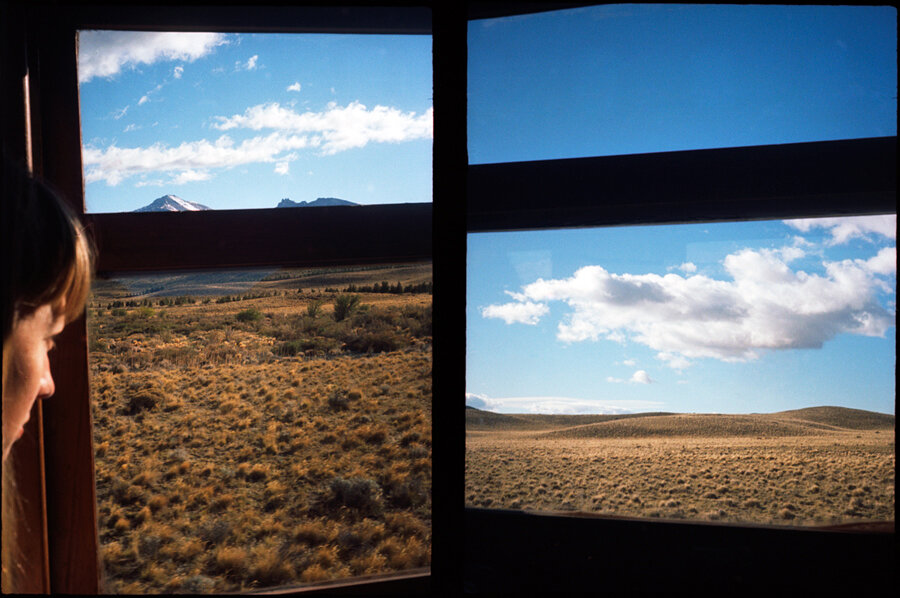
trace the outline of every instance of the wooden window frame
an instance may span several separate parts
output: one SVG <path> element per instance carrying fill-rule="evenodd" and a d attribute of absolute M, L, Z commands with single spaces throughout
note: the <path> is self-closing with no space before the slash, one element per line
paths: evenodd
<path fill-rule="evenodd" d="M 182 269 L 326 265 L 425 261 L 432 260 L 432 221 L 441 214 L 431 203 L 292 210 L 284 209 L 232 210 L 200 213 L 84 214 L 80 119 L 76 58 L 77 30 L 98 29 L 300 33 L 432 34 L 431 6 L 253 6 L 225 5 L 168 6 L 49 4 L 4 4 L 3 144 L 14 158 L 29 162 L 35 175 L 54 186 L 82 218 L 98 247 L 98 271 L 104 273 Z M 37 402 L 23 439 L 14 445 L 18 489 L 25 500 L 22 522 L 30 530 L 23 544 L 29 592 L 95 594 L 102 591 L 93 451 L 86 327 L 84 316 L 66 328 L 50 361 L 57 389 L 53 400 Z M 431 568 L 262 592 L 283 594 L 318 592 L 357 594 L 385 591 L 392 593 L 429 591 L 436 568 Z M 442 481 L 434 479 L 433 490 L 440 493 Z M 434 144 L 434 156 L 446 151 Z"/>
<path fill-rule="evenodd" d="M 767 591 L 774 587 L 784 592 L 853 594 L 864 587 L 896 587 L 894 522 L 812 528 L 601 516 L 581 513 L 539 512 L 468 507 L 464 508 L 464 588 L 472 592 L 541 593 L 555 591 L 664 592 L 683 587 L 718 593 L 727 587 L 740 587 L 743 592 Z M 669 224 L 896 213 L 896 136 L 876 138 L 616 156 L 468 165 L 466 233 L 652 224 Z M 491 18 L 566 8 L 546 3 L 508 2 L 478 2 L 469 4 L 468 20 Z M 595 3 L 571 3 L 570 7 Z"/>

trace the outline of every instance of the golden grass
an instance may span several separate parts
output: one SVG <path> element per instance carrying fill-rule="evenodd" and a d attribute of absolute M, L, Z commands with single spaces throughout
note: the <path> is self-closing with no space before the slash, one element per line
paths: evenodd
<path fill-rule="evenodd" d="M 425 566 L 430 562 L 431 524 L 431 339 L 416 338 L 402 350 L 364 354 L 339 353 L 286 356 L 273 355 L 274 340 L 262 332 L 289 323 L 319 291 L 219 304 L 212 302 L 154 308 L 170 327 L 158 333 L 118 332 L 109 329 L 122 322 L 94 304 L 89 310 L 92 346 L 108 349 L 91 355 L 97 490 L 106 591 L 112 592 L 157 593 L 232 592 Z M 397 308 L 430 304 L 430 296 L 370 295 L 362 302 Z M 252 305 L 269 317 L 257 327 L 224 323 Z M 332 395 L 346 400 L 346 409 L 328 405 Z M 321 313 L 331 313 L 326 301 Z"/>
<path fill-rule="evenodd" d="M 894 518 L 894 438 L 892 418 L 814 410 L 812 415 L 839 414 L 847 428 L 837 428 L 838 419 L 822 423 L 828 427 L 806 426 L 807 434 L 793 434 L 783 424 L 785 415 L 732 417 L 730 421 L 706 419 L 715 425 L 692 436 L 683 432 L 698 429 L 701 417 L 687 423 L 664 414 L 648 418 L 612 419 L 554 431 L 535 429 L 528 421 L 518 431 L 501 418 L 495 430 L 468 430 L 466 446 L 466 505 L 561 511 L 583 511 L 601 514 L 790 525 L 819 525 Z M 858 421 L 866 421 L 880 429 L 860 429 Z M 805 426 L 795 412 L 796 426 Z M 668 427 L 672 434 L 660 433 Z M 723 431 L 740 433 L 728 436 Z"/>

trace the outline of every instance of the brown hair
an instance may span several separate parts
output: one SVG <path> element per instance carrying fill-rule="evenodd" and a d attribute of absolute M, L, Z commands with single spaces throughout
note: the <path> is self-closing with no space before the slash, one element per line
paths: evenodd
<path fill-rule="evenodd" d="M 83 312 L 90 289 L 94 257 L 92 244 L 79 220 L 68 205 L 47 185 L 29 176 L 23 168 L 11 162 L 4 155 L 2 186 L 2 256 L 3 268 L 2 291 L 3 349 L 2 368 L 2 391 L 5 396 L 9 363 L 8 342 L 17 322 L 48 303 L 56 316 L 62 315 L 67 323 L 79 317 Z M 20 587 L 21 564 L 15 537 L 18 503 L 12 477 L 12 455 L 2 463 L 2 593 L 13 593 Z"/>

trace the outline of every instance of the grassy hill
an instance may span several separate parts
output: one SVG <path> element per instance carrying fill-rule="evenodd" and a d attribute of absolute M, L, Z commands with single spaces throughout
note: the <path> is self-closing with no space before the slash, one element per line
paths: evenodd
<path fill-rule="evenodd" d="M 895 417 L 891 415 L 840 407 L 817 407 L 766 414 L 693 414 L 647 413 L 609 415 L 552 415 L 530 414 L 498 414 L 467 407 L 466 412 L 467 431 L 534 431 L 544 438 L 616 438 L 688 436 L 697 437 L 730 437 L 734 436 L 781 437 L 810 435 L 851 430 L 893 430 Z"/>
<path fill-rule="evenodd" d="M 881 413 L 835 406 L 821 406 L 795 410 L 784 411 L 771 415 L 786 418 L 793 418 L 810 422 L 814 422 L 846 429 L 893 429 L 895 425 L 895 416 Z"/>
<path fill-rule="evenodd" d="M 573 427 L 639 417 L 650 417 L 660 415 L 672 415 L 668 413 L 609 414 L 591 414 L 575 415 L 553 414 L 503 414 L 486 411 L 466 406 L 466 426 L 468 430 L 546 430 Z"/>

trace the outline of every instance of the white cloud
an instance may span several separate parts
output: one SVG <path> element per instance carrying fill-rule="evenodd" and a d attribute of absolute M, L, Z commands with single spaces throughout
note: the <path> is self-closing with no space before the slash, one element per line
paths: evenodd
<path fill-rule="evenodd" d="M 125 106 L 125 107 L 117 111 L 116 111 L 112 114 L 112 118 L 116 120 L 119 120 L 124 117 L 128 110 L 130 106 Z"/>
<path fill-rule="evenodd" d="M 170 184 L 179 185 L 190 182 L 210 180 L 211 174 L 206 171 L 199 171 L 190 169 L 181 172 L 174 176 Z"/>
<path fill-rule="evenodd" d="M 681 370 L 685 369 L 691 365 L 691 362 L 682 355 L 675 353 L 659 352 L 656 357 L 661 360 L 666 362 L 669 367 L 676 370 Z"/>
<path fill-rule="evenodd" d="M 524 286 L 521 293 L 508 293 L 515 301 L 482 309 L 484 317 L 502 317 L 509 323 L 524 321 L 534 325 L 548 312 L 547 301 L 563 301 L 572 310 L 558 325 L 557 338 L 564 342 L 607 339 L 634 341 L 658 351 L 657 357 L 676 370 L 690 366 L 692 359 L 711 358 L 727 361 L 756 360 L 763 351 L 818 347 L 840 333 L 881 336 L 894 325 L 895 313 L 879 304 L 877 292 L 895 293 L 894 286 L 881 276 L 896 274 L 896 249 L 884 248 L 873 258 L 824 263 L 824 275 L 791 269 L 789 262 L 805 254 L 798 248 L 743 250 L 728 255 L 722 262 L 731 280 L 717 280 L 701 275 L 614 274 L 597 265 L 580 268 L 569 279 L 539 280 Z"/>
<path fill-rule="evenodd" d="M 379 105 L 370 110 L 364 105 L 355 101 L 342 108 L 333 102 L 328 104 L 325 111 L 297 113 L 276 103 L 261 104 L 246 109 L 244 113 L 226 117 L 218 116 L 213 127 L 223 131 L 238 128 L 247 128 L 253 130 L 271 129 L 294 133 L 314 134 L 321 139 L 322 154 L 332 154 L 349 149 L 363 147 L 370 142 L 399 142 L 433 137 L 433 111 L 430 107 L 421 116 L 411 112 L 403 112 L 398 109 Z"/>
<path fill-rule="evenodd" d="M 143 95 L 138 102 L 138 105 L 142 105 L 148 102 L 149 102 L 149 96 L 147 95 Z"/>
<path fill-rule="evenodd" d="M 296 82 L 291 85 L 287 87 L 287 91 L 301 92 L 301 84 L 298 82 Z"/>
<path fill-rule="evenodd" d="M 496 318 L 503 319 L 507 324 L 518 323 L 533 325 L 539 321 L 540 317 L 548 313 L 549 309 L 545 304 L 534 303 L 529 301 L 524 302 L 517 302 L 500 305 L 492 305 L 481 309 L 482 316 L 486 318 Z"/>
<path fill-rule="evenodd" d="M 896 247 L 887 247 L 881 249 L 876 256 L 866 260 L 865 267 L 874 274 L 889 275 L 896 275 L 897 262 Z"/>
<path fill-rule="evenodd" d="M 371 142 L 398 142 L 433 136 L 432 109 L 420 115 L 382 106 L 370 110 L 356 101 L 344 108 L 330 103 L 325 111 L 299 114 L 275 104 L 264 104 L 247 109 L 243 115 L 236 115 L 230 118 L 218 117 L 218 123 L 213 126 L 221 130 L 244 128 L 253 130 L 274 129 L 269 135 L 249 138 L 236 145 L 226 134 L 213 141 L 205 140 L 186 142 L 174 147 L 158 143 L 148 147 L 122 148 L 112 145 L 105 148 L 84 146 L 83 153 L 87 183 L 103 180 L 109 185 L 116 185 L 132 176 L 159 173 L 203 172 L 205 176 L 211 177 L 210 169 L 231 167 L 253 163 L 276 163 L 275 171 L 281 175 L 289 172 L 289 164 L 297 155 L 288 156 L 283 153 L 301 149 L 318 148 L 324 154 L 333 154 L 354 147 L 361 147 Z M 149 101 L 149 95 L 144 95 L 139 104 Z"/>
<path fill-rule="evenodd" d="M 235 70 L 255 70 L 257 67 L 258 55 L 254 55 L 245 62 L 235 62 Z"/>
<path fill-rule="evenodd" d="M 550 396 L 494 398 L 481 394 L 466 393 L 466 404 L 481 409 L 501 413 L 581 414 L 612 414 L 629 413 L 653 410 L 658 410 L 663 403 L 655 401 L 631 400 L 605 400 Z"/>
<path fill-rule="evenodd" d="M 176 66 L 173 71 L 173 76 L 175 79 L 179 79 L 183 76 L 184 68 L 181 66 Z"/>
<path fill-rule="evenodd" d="M 648 384 L 655 382 L 653 381 L 645 370 L 637 370 L 628 380 L 609 376 L 605 380 L 610 383 L 625 383 Z"/>
<path fill-rule="evenodd" d="M 631 377 L 630 381 L 634 383 L 645 384 L 649 384 L 653 382 L 653 381 L 645 370 L 637 370 Z"/>
<path fill-rule="evenodd" d="M 632 359 L 629 359 L 622 361 L 622 365 L 630 366 L 634 366 L 636 365 L 636 361 Z"/>
<path fill-rule="evenodd" d="M 312 143 L 307 136 L 286 135 L 277 132 L 266 136 L 259 136 L 247 139 L 237 144 L 227 135 L 222 135 L 213 142 L 206 140 L 186 142 L 172 148 L 159 142 L 147 148 L 121 148 L 115 145 L 100 149 L 85 145 L 83 152 L 86 182 L 90 183 L 102 180 L 113 186 L 132 176 L 156 173 L 172 173 L 203 172 L 210 179 L 209 169 L 226 168 L 254 163 L 270 163 L 287 160 L 284 152 L 310 147 Z"/>
<path fill-rule="evenodd" d="M 286 161 L 276 163 L 274 171 L 275 173 L 281 175 L 289 175 L 290 163 Z"/>
<path fill-rule="evenodd" d="M 784 220 L 784 223 L 802 232 L 808 232 L 814 228 L 824 228 L 830 232 L 831 237 L 827 244 L 831 245 L 837 245 L 845 243 L 854 238 L 861 237 L 867 238 L 871 234 L 883 236 L 889 239 L 896 240 L 896 214 L 885 215 L 844 217 Z"/>
<path fill-rule="evenodd" d="M 96 77 L 114 77 L 124 68 L 166 60 L 179 60 L 191 62 L 212 52 L 217 46 L 227 43 L 224 34 L 211 33 L 102 31 L 87 30 L 79 33 L 78 70 L 79 83 L 85 83 Z"/>
<path fill-rule="evenodd" d="M 687 273 L 693 273 L 697 271 L 697 267 L 694 263 L 690 262 L 685 262 L 679 266 L 679 269 Z"/>

